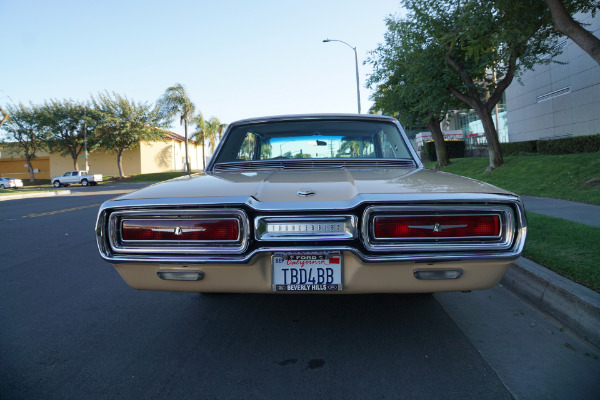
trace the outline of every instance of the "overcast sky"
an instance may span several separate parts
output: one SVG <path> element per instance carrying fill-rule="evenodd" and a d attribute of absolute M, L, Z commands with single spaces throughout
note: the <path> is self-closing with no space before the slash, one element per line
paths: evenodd
<path fill-rule="evenodd" d="M 137 101 L 155 102 L 167 87 L 179 82 L 185 86 L 197 108 L 207 117 L 214 116 L 227 123 L 244 118 L 271 115 L 302 113 L 352 113 L 357 111 L 354 51 L 342 43 L 322 43 L 325 38 L 340 39 L 358 48 L 362 110 L 366 113 L 371 105 L 370 92 L 364 85 L 370 67 L 361 64 L 382 40 L 386 29 L 384 20 L 390 14 L 401 15 L 398 0 L 244 1 L 189 1 L 185 0 L 143 1 L 60 1 L 0 0 L 0 33 L 3 57 L 0 63 L 0 104 L 42 102 L 50 98 L 84 100 L 102 91 L 115 91 Z M 173 126 L 173 131 L 181 132 L 180 126 Z"/>

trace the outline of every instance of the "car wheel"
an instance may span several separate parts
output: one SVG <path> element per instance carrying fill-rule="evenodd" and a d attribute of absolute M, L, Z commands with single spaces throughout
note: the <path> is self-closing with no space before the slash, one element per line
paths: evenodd
<path fill-rule="evenodd" d="M 5 189 L 5 186 L 2 184 L 0 184 L 0 189 Z"/>
<path fill-rule="evenodd" d="M 88 186 L 89 184 L 88 180 L 87 179 L 83 179 L 81 182 L 81 185 L 84 186 Z"/>
<path fill-rule="evenodd" d="M 55 188 L 59 188 L 61 185 L 60 181 L 57 180 L 53 182 L 53 184 Z"/>

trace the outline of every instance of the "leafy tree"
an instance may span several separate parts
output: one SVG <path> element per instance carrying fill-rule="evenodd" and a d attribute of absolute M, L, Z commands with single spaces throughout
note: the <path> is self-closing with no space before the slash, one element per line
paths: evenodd
<path fill-rule="evenodd" d="M 571 15 L 577 12 L 582 12 L 584 13 L 591 12 L 594 17 L 600 6 L 600 2 L 589 0 L 545 0 L 550 10 L 555 29 L 568 37 L 587 53 L 600 65 L 600 39 L 595 36 L 575 21 Z"/>
<path fill-rule="evenodd" d="M 97 98 L 92 97 L 93 109 L 95 113 L 94 117 L 98 122 L 97 133 L 100 146 L 108 151 L 116 151 L 120 179 L 124 178 L 122 163 L 123 151 L 136 148 L 142 141 L 165 140 L 166 136 L 165 131 L 157 128 L 162 127 L 164 121 L 158 105 L 152 106 L 146 103 L 137 103 L 125 97 L 115 93 L 111 94 L 99 94 Z"/>
<path fill-rule="evenodd" d="M 74 170 L 78 169 L 78 160 L 80 155 L 86 148 L 91 149 L 97 144 L 93 134 L 96 122 L 93 117 L 96 114 L 92 112 L 89 104 L 67 100 L 51 100 L 46 102 L 40 108 L 40 114 L 41 124 L 45 126 L 49 132 L 48 145 L 50 150 L 61 153 L 64 156 L 68 155 L 72 158 Z"/>
<path fill-rule="evenodd" d="M 371 87 L 376 86 L 376 90 L 371 99 L 375 102 L 370 112 L 378 112 L 397 117 L 407 126 L 424 122 L 433 136 L 439 168 L 450 164 L 449 156 L 440 126 L 450 107 L 458 107 L 457 102 L 447 89 L 452 74 L 444 60 L 444 55 L 440 47 L 430 47 L 431 39 L 419 26 L 408 20 L 389 17 L 386 21 L 388 29 L 384 37 L 386 42 L 379 45 L 377 49 L 371 52 L 367 62 L 373 64 L 373 72 L 366 83 Z M 432 75 L 439 78 L 432 80 Z"/>
<path fill-rule="evenodd" d="M 47 131 L 40 123 L 40 112 L 39 107 L 32 105 L 27 107 L 22 104 L 15 106 L 7 106 L 7 113 L 12 117 L 3 125 L 3 129 L 8 133 L 8 139 L 15 142 L 16 149 L 14 149 L 16 153 L 23 156 L 26 160 L 31 184 L 35 181 L 34 171 L 32 165 L 32 160 L 36 157 L 36 153 L 46 148 Z"/>
<path fill-rule="evenodd" d="M 176 83 L 174 86 L 167 88 L 164 94 L 159 100 L 159 104 L 164 117 L 170 120 L 176 115 L 180 114 L 180 124 L 184 125 L 185 137 L 185 167 L 188 174 L 190 174 L 189 156 L 188 149 L 188 124 L 194 115 L 195 107 L 185 89 L 180 83 Z"/>
<path fill-rule="evenodd" d="M 491 113 L 516 75 L 540 62 L 550 62 L 550 59 L 540 60 L 539 55 L 544 54 L 557 55 L 560 51 L 555 45 L 556 32 L 548 25 L 549 13 L 543 2 L 536 0 L 472 0 L 450 1 L 424 0 L 405 0 L 404 4 L 411 12 L 408 19 L 421 29 L 428 43 L 424 50 L 441 54 L 452 72 L 450 79 L 431 73 L 430 80 L 440 82 L 455 97 L 472 108 L 481 120 L 488 144 L 490 162 L 487 172 L 503 164 L 503 159 L 496 130 Z M 428 64 L 421 67 L 428 68 Z"/>

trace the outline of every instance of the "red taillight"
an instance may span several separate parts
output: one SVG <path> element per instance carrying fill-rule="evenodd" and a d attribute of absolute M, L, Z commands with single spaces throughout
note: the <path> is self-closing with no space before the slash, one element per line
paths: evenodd
<path fill-rule="evenodd" d="M 373 218 L 375 239 L 432 238 L 454 238 L 477 237 L 498 237 L 501 233 L 500 215 L 445 215 L 443 216 L 377 216 Z"/>
<path fill-rule="evenodd" d="M 125 241 L 235 241 L 239 240 L 240 232 L 238 220 L 234 218 L 213 219 L 207 218 L 199 219 L 126 219 L 122 220 L 122 239 Z"/>

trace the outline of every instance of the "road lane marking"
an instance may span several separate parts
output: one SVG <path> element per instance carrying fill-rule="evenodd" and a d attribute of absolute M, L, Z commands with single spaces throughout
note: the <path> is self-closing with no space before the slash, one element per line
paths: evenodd
<path fill-rule="evenodd" d="M 77 207 L 67 209 L 51 211 L 49 212 L 34 214 L 36 213 L 32 213 L 25 216 L 22 216 L 22 218 L 33 218 L 43 216 L 47 216 L 61 213 L 79 210 L 88 208 L 97 207 L 98 207 L 102 204 L 100 203 L 96 204 L 95 204 Z"/>

